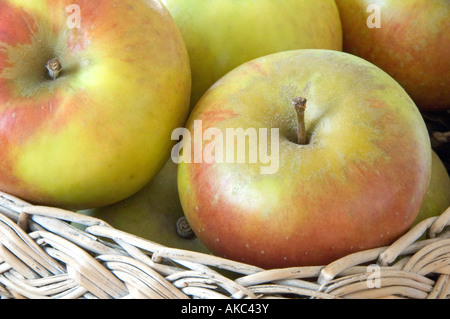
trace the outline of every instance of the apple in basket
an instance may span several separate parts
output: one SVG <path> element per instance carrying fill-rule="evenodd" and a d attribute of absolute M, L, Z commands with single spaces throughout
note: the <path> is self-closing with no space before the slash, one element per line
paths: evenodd
<path fill-rule="evenodd" d="M 147 184 L 163 165 L 173 145 L 170 135 L 174 128 L 184 125 L 188 112 L 191 80 L 188 55 L 180 33 L 166 8 L 157 0 L 90 1 L 56 0 L 2 0 L 0 7 L 0 190 L 34 203 L 71 208 L 83 208 L 107 205 L 130 196 Z"/>
<path fill-rule="evenodd" d="M 195 236 L 186 222 L 181 205 L 179 200 L 177 186 L 177 166 L 170 158 L 165 165 L 153 179 L 141 190 L 132 196 L 115 204 L 97 208 L 80 211 L 81 213 L 98 218 L 108 223 L 115 228 L 155 242 L 168 247 L 208 253 L 208 251 L 201 241 Z"/>
<path fill-rule="evenodd" d="M 325 264 L 355 251 L 386 245 L 407 231 L 417 216 L 429 184 L 431 167 L 431 144 L 424 121 L 417 107 L 401 86 L 381 69 L 358 57 L 338 51 L 326 50 L 295 50 L 273 54 L 250 61 L 234 69 L 214 84 L 201 99 L 189 117 L 185 131 L 178 132 L 184 139 L 173 148 L 172 156 L 179 162 L 178 185 L 181 203 L 185 214 L 194 232 L 214 254 L 266 268 Z"/>
<path fill-rule="evenodd" d="M 430 184 L 425 196 L 424 201 L 417 217 L 412 226 L 427 218 L 441 215 L 450 205 L 450 177 L 445 166 L 435 151 L 432 151 L 432 167 Z"/>
<path fill-rule="evenodd" d="M 433 110 L 450 108 L 450 60 L 449 56 L 450 48 L 450 1 L 446 0 L 336 0 L 341 16 L 344 38 L 344 51 L 357 55 L 377 65 L 387 72 L 402 85 L 421 110 Z"/>
<path fill-rule="evenodd" d="M 342 28 L 338 10 L 334 0 L 318 0 L 314 1 L 304 0 L 241 0 L 237 1 L 223 0 L 162 0 L 177 24 L 186 44 L 190 59 L 192 75 L 191 107 L 194 107 L 198 100 L 211 85 L 227 72 L 241 64 L 255 58 L 272 53 L 288 50 L 309 48 L 342 50 Z"/>

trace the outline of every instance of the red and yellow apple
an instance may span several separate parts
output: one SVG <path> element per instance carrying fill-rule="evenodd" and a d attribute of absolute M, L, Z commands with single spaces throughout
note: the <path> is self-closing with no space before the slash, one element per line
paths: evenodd
<path fill-rule="evenodd" d="M 446 168 L 438 155 L 435 151 L 432 151 L 432 162 L 431 177 L 429 187 L 427 191 L 422 205 L 418 215 L 412 226 L 416 225 L 423 220 L 432 217 L 442 214 L 450 205 L 450 177 Z"/>
<path fill-rule="evenodd" d="M 174 128 L 184 125 L 188 114 L 191 78 L 187 52 L 180 33 L 166 8 L 157 0 L 92 1 L 88 0 L 0 0 L 0 189 L 34 203 L 79 209 L 107 205 L 130 196 L 143 187 L 163 166 L 173 144 L 169 135 Z"/>
<path fill-rule="evenodd" d="M 141 190 L 132 196 L 126 199 L 114 204 L 98 208 L 80 211 L 81 213 L 98 218 L 105 221 L 115 228 L 155 242 L 171 248 L 176 248 L 207 253 L 208 251 L 200 240 L 194 235 L 182 227 L 180 236 L 177 225 L 180 219 L 184 219 L 184 214 L 179 199 L 177 187 L 177 166 L 170 158 L 165 165 L 153 179 Z"/>
<path fill-rule="evenodd" d="M 450 1 L 440 0 L 336 0 L 341 16 L 344 40 L 343 50 L 361 57 L 375 64 L 388 73 L 402 85 L 421 110 L 450 109 L 450 60 L 449 56 L 450 48 Z"/>
<path fill-rule="evenodd" d="M 401 86 L 384 71 L 363 59 L 343 52 L 328 50 L 293 50 L 261 57 L 239 66 L 216 82 L 201 99 L 190 115 L 179 149 L 178 187 L 183 210 L 194 232 L 214 254 L 266 268 L 325 264 L 350 253 L 388 244 L 407 231 L 417 216 L 429 184 L 431 167 L 431 149 L 429 136 L 423 119 L 417 107 Z M 291 104 L 302 105 L 300 97 L 307 100 L 302 120 Z M 304 124 L 305 144 L 298 143 L 301 129 Z M 270 153 L 276 165 L 265 160 Z M 263 170 L 270 165 L 273 171 Z"/>
<path fill-rule="evenodd" d="M 342 30 L 338 10 L 333 0 L 257 0 L 241 0 L 237 1 L 225 0 L 162 0 L 172 15 L 182 34 L 187 47 L 191 63 L 192 81 L 191 108 L 195 105 L 204 92 L 217 80 L 226 73 L 241 64 L 255 58 L 280 51 L 311 48 L 323 49 L 342 50 Z"/>

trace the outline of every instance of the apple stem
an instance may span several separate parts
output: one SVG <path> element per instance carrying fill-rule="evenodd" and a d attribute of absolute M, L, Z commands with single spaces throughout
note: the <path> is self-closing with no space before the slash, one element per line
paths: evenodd
<path fill-rule="evenodd" d="M 186 218 L 187 217 L 182 217 L 178 219 L 176 223 L 176 230 L 178 235 L 182 238 L 188 239 L 191 238 L 195 237 L 194 233 L 189 224 Z"/>
<path fill-rule="evenodd" d="M 46 67 L 48 71 L 49 76 L 54 80 L 56 79 L 62 70 L 62 66 L 58 58 L 53 58 L 47 62 Z"/>
<path fill-rule="evenodd" d="M 303 145 L 307 144 L 306 139 L 306 135 L 305 122 L 304 115 L 306 107 L 307 99 L 302 97 L 297 97 L 292 100 L 292 103 L 294 107 L 297 114 L 298 125 L 297 134 L 297 142 L 299 145 Z"/>

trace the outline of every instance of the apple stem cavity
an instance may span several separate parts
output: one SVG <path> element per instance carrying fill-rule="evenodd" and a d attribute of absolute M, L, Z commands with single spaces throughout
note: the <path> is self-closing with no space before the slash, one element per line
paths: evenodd
<path fill-rule="evenodd" d="M 46 66 L 49 75 L 52 80 L 56 80 L 56 79 L 62 70 L 62 66 L 58 58 L 53 58 L 47 62 Z"/>
<path fill-rule="evenodd" d="M 306 108 L 307 99 L 302 97 L 297 97 L 292 100 L 292 103 L 297 114 L 298 125 L 297 132 L 297 144 L 302 145 L 306 145 L 307 143 L 306 137 L 305 120 L 304 115 Z"/>

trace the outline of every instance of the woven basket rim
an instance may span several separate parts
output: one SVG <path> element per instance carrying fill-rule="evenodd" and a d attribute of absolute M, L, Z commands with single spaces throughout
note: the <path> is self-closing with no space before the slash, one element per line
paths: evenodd
<path fill-rule="evenodd" d="M 273 269 L 268 270 L 204 253 L 172 248 L 117 229 L 100 219 L 76 212 L 53 207 L 33 205 L 14 196 L 0 192 L 0 297 L 4 299 L 84 298 L 117 299 L 123 298 L 212 299 L 314 298 L 319 299 L 396 298 L 421 299 L 446 299 L 450 297 L 450 207 L 439 216 L 423 220 L 389 246 L 360 251 L 341 258 L 327 265 Z M 70 223 L 84 225 L 83 229 L 75 227 Z"/>

